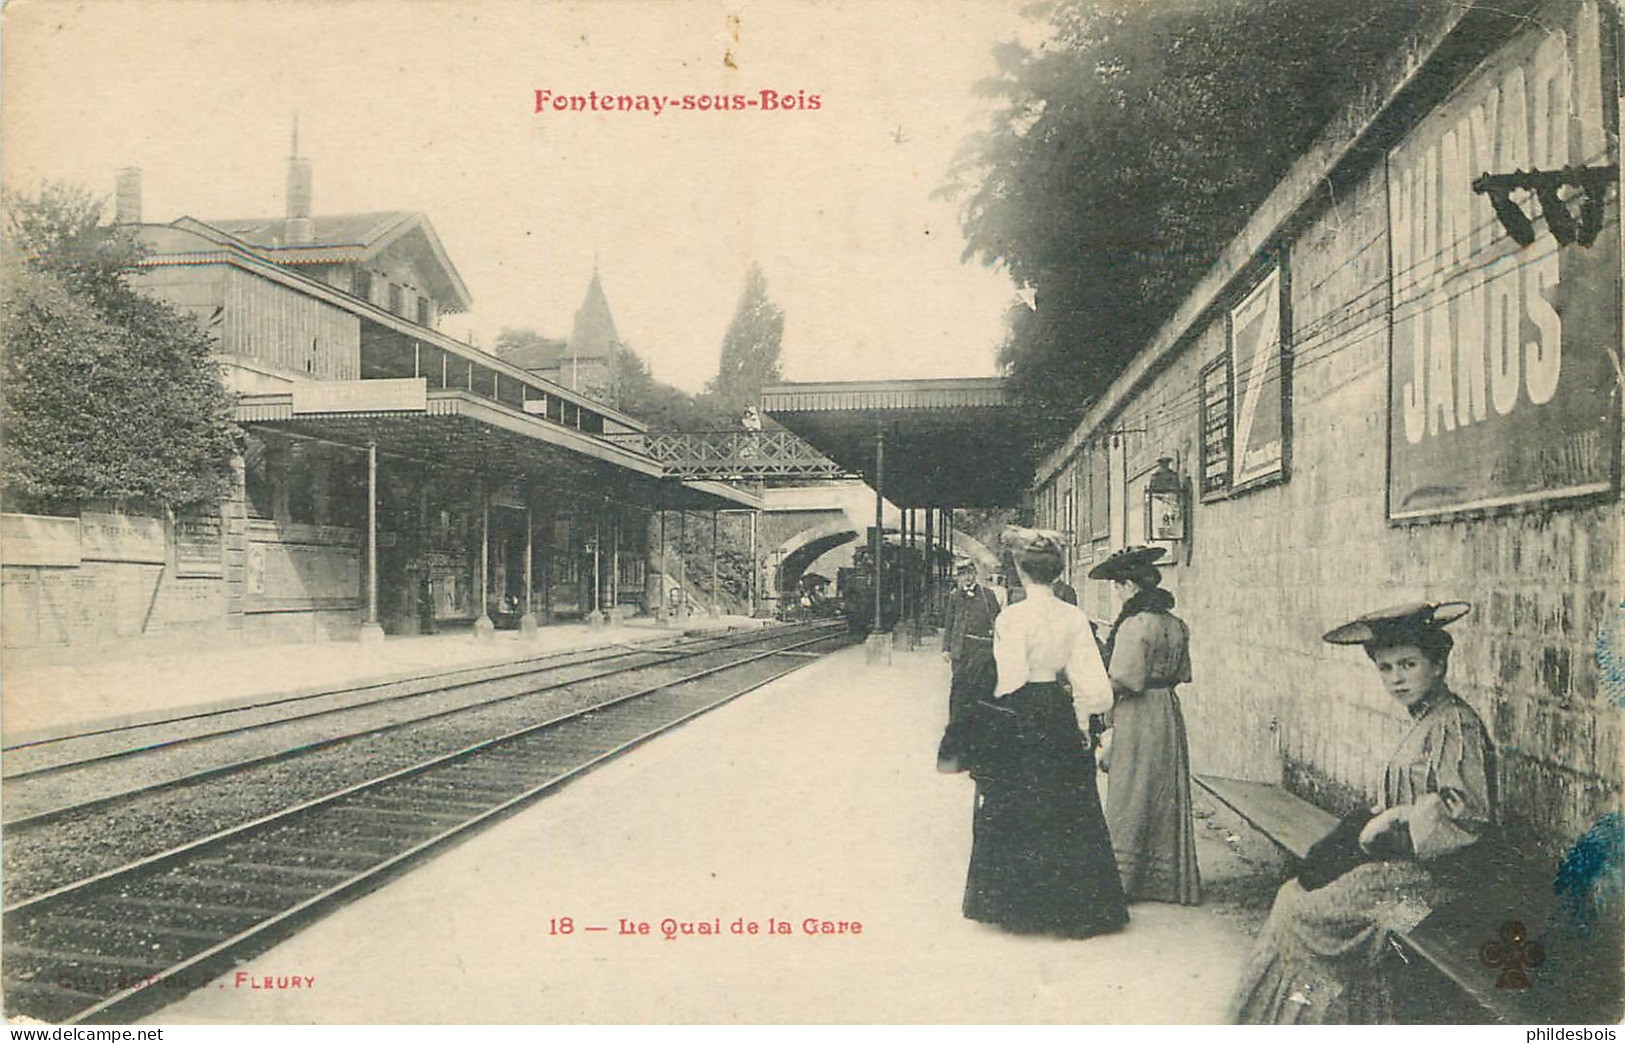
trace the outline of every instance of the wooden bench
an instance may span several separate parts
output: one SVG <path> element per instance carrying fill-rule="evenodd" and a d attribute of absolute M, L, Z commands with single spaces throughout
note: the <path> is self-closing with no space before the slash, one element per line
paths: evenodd
<path fill-rule="evenodd" d="M 1494 939 L 1499 926 L 1513 920 L 1525 923 L 1534 939 L 1541 939 L 1543 925 L 1556 919 L 1549 867 L 1541 887 L 1539 874 L 1512 872 L 1504 879 L 1488 881 L 1483 893 L 1474 895 L 1471 923 L 1446 915 L 1433 915 L 1409 932 L 1395 935 L 1403 957 L 1430 965 L 1491 1019 L 1509 1024 L 1612 1023 L 1619 1021 L 1620 988 L 1611 952 L 1577 952 L 1572 944 L 1549 954 L 1553 958 L 1527 970 L 1533 986 L 1525 989 L 1496 988 L 1501 972 L 1481 959 L 1482 944 Z M 1192 775 L 1197 784 L 1290 856 L 1302 860 L 1312 845 L 1330 831 L 1340 819 L 1274 784 Z"/>

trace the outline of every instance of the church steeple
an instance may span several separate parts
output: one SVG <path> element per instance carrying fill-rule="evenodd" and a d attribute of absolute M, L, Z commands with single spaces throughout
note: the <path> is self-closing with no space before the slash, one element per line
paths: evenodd
<path fill-rule="evenodd" d="M 601 401 L 612 402 L 616 393 L 614 385 L 615 356 L 621 345 L 597 269 L 596 260 L 584 300 L 575 315 L 572 331 L 559 360 L 559 378 L 561 383 Z"/>
<path fill-rule="evenodd" d="M 575 314 L 573 328 L 568 342 L 571 356 L 578 359 L 609 359 L 620 341 L 595 264 L 583 303 Z"/>

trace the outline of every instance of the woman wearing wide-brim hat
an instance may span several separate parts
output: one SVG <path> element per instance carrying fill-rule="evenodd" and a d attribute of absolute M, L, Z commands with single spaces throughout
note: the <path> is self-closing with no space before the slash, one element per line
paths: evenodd
<path fill-rule="evenodd" d="M 1366 614 L 1325 634 L 1327 643 L 1362 645 L 1390 694 L 1403 706 L 1411 722 L 1383 771 L 1381 800 L 1374 813 L 1356 813 L 1313 849 L 1296 877 L 1281 887 L 1232 1000 L 1231 1017 L 1241 1023 L 1381 1023 L 1393 1021 L 1395 992 L 1407 970 L 1387 958 L 1393 932 L 1406 931 L 1453 896 L 1472 889 L 1484 856 L 1493 855 L 1495 844 L 1484 842 L 1497 820 L 1497 802 L 1493 746 L 1478 714 L 1446 686 L 1446 674 L 1453 641 L 1444 628 L 1471 610 L 1466 602 L 1415 603 Z"/>
<path fill-rule="evenodd" d="M 1175 597 L 1160 586 L 1161 575 L 1155 563 L 1164 553 L 1161 547 L 1130 547 L 1115 553 L 1090 571 L 1089 578 L 1112 581 L 1126 597 L 1107 642 L 1106 661 L 1115 696 L 1108 718 L 1109 779 L 1106 812 L 1121 880 L 1130 900 L 1151 900 L 1191 905 L 1200 903 L 1200 878 L 1196 852 L 1187 735 L 1175 686 L 1191 681 L 1188 627 L 1171 613 Z"/>

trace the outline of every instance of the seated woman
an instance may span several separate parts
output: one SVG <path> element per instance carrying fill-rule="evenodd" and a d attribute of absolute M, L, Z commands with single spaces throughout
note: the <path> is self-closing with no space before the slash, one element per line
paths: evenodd
<path fill-rule="evenodd" d="M 1491 845 L 1479 843 L 1497 820 L 1493 748 L 1479 716 L 1446 686 L 1445 677 L 1452 640 L 1443 627 L 1470 611 L 1464 602 L 1412 605 L 1369 614 L 1324 635 L 1330 644 L 1362 644 L 1388 690 L 1406 709 L 1412 722 L 1384 770 L 1381 807 L 1360 829 L 1352 867 L 1323 883 L 1309 870 L 1282 886 L 1231 1004 L 1232 1019 L 1241 1023 L 1381 1023 L 1393 1020 L 1394 971 L 1384 958 L 1392 932 L 1409 930 L 1463 886 L 1479 853 Z"/>
<path fill-rule="evenodd" d="M 1020 529 L 1008 537 L 1018 545 L 1014 560 L 1028 597 L 999 614 L 994 626 L 995 695 L 978 700 L 948 727 L 938 757 L 943 770 L 968 770 L 978 783 L 972 850 L 963 908 L 967 918 L 999 924 L 1012 931 L 1081 938 L 1121 928 L 1129 919 L 1096 786 L 1094 759 L 1083 738 L 1089 714 L 1110 706 L 1111 687 L 1086 617 L 1080 610 L 1055 598 L 1051 587 L 1063 567 L 1059 542 L 1050 535 Z M 1073 694 L 1060 683 L 1063 674 Z"/>

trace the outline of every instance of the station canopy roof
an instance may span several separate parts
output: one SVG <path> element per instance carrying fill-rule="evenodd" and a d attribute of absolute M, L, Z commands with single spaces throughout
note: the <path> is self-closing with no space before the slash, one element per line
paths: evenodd
<path fill-rule="evenodd" d="M 988 507 L 1017 505 L 1029 483 L 1031 464 L 1022 414 L 1009 400 L 999 377 L 858 382 L 792 383 L 767 386 L 762 393 L 762 411 L 843 467 L 857 473 L 899 507 Z M 876 476 L 876 442 L 884 433 L 884 475 Z"/>
<path fill-rule="evenodd" d="M 540 503 L 563 498 L 584 502 L 601 497 L 651 510 L 726 510 L 758 507 L 758 497 L 720 482 L 680 480 L 666 476 L 660 463 L 601 438 L 523 413 L 461 389 L 425 389 L 421 380 L 314 381 L 284 392 L 239 395 L 235 412 L 238 424 L 362 449 L 375 442 L 386 468 L 391 458 L 483 478 L 494 483 L 532 486 Z"/>

